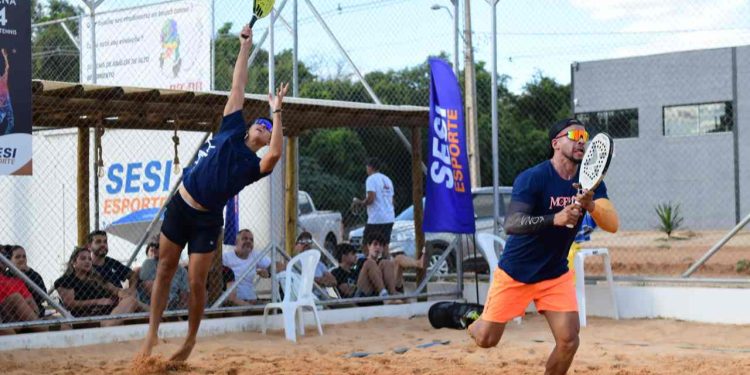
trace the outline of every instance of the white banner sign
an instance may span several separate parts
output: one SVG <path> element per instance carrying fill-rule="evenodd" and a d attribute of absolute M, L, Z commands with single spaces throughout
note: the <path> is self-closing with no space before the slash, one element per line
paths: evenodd
<path fill-rule="evenodd" d="M 92 38 L 96 39 L 96 84 L 146 87 L 193 91 L 211 91 L 211 2 L 203 0 L 186 0 L 102 13 L 95 16 L 96 24 L 95 37 L 92 33 L 91 17 L 83 19 L 81 76 L 84 83 L 94 83 L 93 76 Z"/>

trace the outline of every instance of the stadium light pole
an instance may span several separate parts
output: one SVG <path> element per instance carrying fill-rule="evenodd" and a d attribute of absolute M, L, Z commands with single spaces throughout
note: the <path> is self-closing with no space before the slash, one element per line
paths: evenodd
<path fill-rule="evenodd" d="M 454 28 L 453 32 L 454 46 L 453 58 L 454 70 L 457 78 L 459 74 L 459 60 L 458 53 L 459 55 L 458 42 L 459 29 L 458 18 L 458 4 L 457 0 L 451 0 L 451 2 L 454 6 L 454 10 L 452 13 L 448 7 L 435 4 L 434 3 L 431 7 L 432 10 L 436 10 L 445 9 L 450 15 L 454 22 Z"/>

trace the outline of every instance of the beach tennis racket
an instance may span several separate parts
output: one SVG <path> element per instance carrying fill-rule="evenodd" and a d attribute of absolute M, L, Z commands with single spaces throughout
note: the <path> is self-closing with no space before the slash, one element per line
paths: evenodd
<path fill-rule="evenodd" d="M 597 188 L 605 176 L 611 162 L 614 152 L 614 144 L 612 139 L 607 133 L 599 133 L 590 141 L 586 150 L 580 166 L 579 177 L 579 183 L 581 188 L 587 190 L 593 190 Z M 567 224 L 567 228 L 573 228 L 573 225 Z"/>
<path fill-rule="evenodd" d="M 254 24 L 257 20 L 265 17 L 270 14 L 276 0 L 253 0 L 253 7 L 252 5 L 253 14 L 250 22 L 249 23 L 249 27 L 252 28 Z M 246 35 L 241 36 L 246 39 L 250 36 Z"/>

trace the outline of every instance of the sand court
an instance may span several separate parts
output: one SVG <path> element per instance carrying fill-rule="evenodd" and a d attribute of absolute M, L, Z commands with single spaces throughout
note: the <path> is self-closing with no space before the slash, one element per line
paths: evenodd
<path fill-rule="evenodd" d="M 243 332 L 200 338 L 191 358 L 182 366 L 153 359 L 134 368 L 131 362 L 140 342 L 136 341 L 61 349 L 21 350 L 0 352 L 0 367 L 5 374 L 201 374 L 435 374 L 540 374 L 554 343 L 544 317 L 530 313 L 520 325 L 510 323 L 498 348 L 478 349 L 463 330 L 433 329 L 425 316 L 416 316 L 410 319 L 379 318 L 361 322 L 325 326 L 322 338 L 311 329 L 295 344 L 285 340 L 281 330 L 271 331 L 265 336 L 258 332 Z M 569 374 L 750 374 L 750 325 L 720 325 L 658 319 L 614 320 L 590 317 L 589 326 L 581 330 L 581 344 Z M 154 353 L 165 358 L 179 346 L 181 339 L 167 339 L 160 342 Z"/>

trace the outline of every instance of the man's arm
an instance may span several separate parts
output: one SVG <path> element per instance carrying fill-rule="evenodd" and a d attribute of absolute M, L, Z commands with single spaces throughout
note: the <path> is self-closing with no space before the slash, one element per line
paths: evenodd
<path fill-rule="evenodd" d="M 595 199 L 594 203 L 593 210 L 589 211 L 596 224 L 603 230 L 614 234 L 619 228 L 619 219 L 616 211 L 611 201 L 605 198 Z"/>
<path fill-rule="evenodd" d="M 248 38 L 239 37 L 240 43 L 240 49 L 234 69 L 230 94 L 227 102 L 225 106 L 223 115 L 226 116 L 243 108 L 245 88 L 247 81 L 248 74 L 247 70 L 247 66 L 251 45 L 252 47 L 252 30 L 246 24 L 240 34 L 249 35 Z"/>
<path fill-rule="evenodd" d="M 532 206 L 525 203 L 515 201 L 511 201 L 508 211 L 511 212 L 506 216 L 504 228 L 506 233 L 515 235 L 536 233 L 550 226 L 564 226 L 568 224 L 576 224 L 580 215 L 580 208 L 574 204 L 567 206 L 561 211 L 555 214 L 543 215 L 536 216 L 531 214 L 532 210 Z"/>
<path fill-rule="evenodd" d="M 602 197 L 594 200 L 594 191 L 590 190 L 586 190 L 576 195 L 576 200 L 582 208 L 589 212 L 597 225 L 607 232 L 614 233 L 618 230 L 619 225 L 619 221 L 617 213 L 613 205 L 609 199 Z"/>
<path fill-rule="evenodd" d="M 321 277 L 315 278 L 315 282 L 322 286 L 329 287 L 333 287 L 337 286 L 337 282 L 335 278 L 330 272 L 326 271 Z"/>
<path fill-rule="evenodd" d="M 273 124 L 269 150 L 260 160 L 260 172 L 266 174 L 271 172 L 276 164 L 282 156 L 283 132 L 282 117 L 282 107 L 283 99 L 288 90 L 289 84 L 282 83 L 277 90 L 275 98 L 269 92 L 269 104 L 273 113 Z"/>
<path fill-rule="evenodd" d="M 367 191 L 367 195 L 366 195 L 365 199 L 354 198 L 353 203 L 356 204 L 366 206 L 370 205 L 374 202 L 376 195 L 376 193 L 372 191 Z"/>
<path fill-rule="evenodd" d="M 130 290 L 135 291 L 138 281 L 139 277 L 139 273 L 132 270 L 130 270 L 130 273 L 128 279 L 128 290 Z"/>

